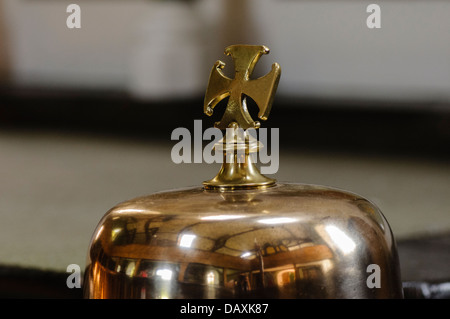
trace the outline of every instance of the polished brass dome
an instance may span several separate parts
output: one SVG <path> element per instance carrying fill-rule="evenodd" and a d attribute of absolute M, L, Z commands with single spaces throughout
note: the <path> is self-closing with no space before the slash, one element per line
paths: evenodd
<path fill-rule="evenodd" d="M 90 249 L 85 286 L 87 297 L 97 298 L 402 298 L 402 292 L 395 241 L 387 221 L 374 205 L 358 195 L 320 186 L 284 183 L 263 190 L 211 191 L 200 187 L 157 193 L 122 203 L 110 210 L 101 221 L 94 235 Z M 380 270 L 380 288 L 368 286 L 367 282 L 370 274 L 367 270 L 370 265 L 378 265 Z"/>
<path fill-rule="evenodd" d="M 231 163 L 225 161 L 218 175 L 201 186 L 155 193 L 118 204 L 105 215 L 94 232 L 89 249 L 84 285 L 85 298 L 306 298 L 403 298 L 403 293 L 396 244 L 389 224 L 378 208 L 368 200 L 353 193 L 322 186 L 288 183 L 279 183 L 262 175 L 250 160 L 250 154 L 257 149 L 250 138 L 244 137 L 248 144 L 233 140 L 234 150 L 226 148 L 224 139 L 216 147 L 224 151 L 224 159 L 233 158 Z M 214 66 L 205 100 L 205 113 L 210 114 L 218 100 L 229 96 L 229 110 L 218 124 L 218 128 L 259 127 L 245 112 L 245 100 L 241 100 L 242 91 L 250 96 L 255 88 L 254 83 L 249 86 L 251 71 L 260 56 L 269 52 L 265 46 L 233 46 L 225 51 L 236 61 L 237 70 L 246 74 L 236 75 L 234 80 L 225 78 L 220 71 L 224 65 L 220 61 Z M 271 72 L 255 87 L 266 92 L 257 92 L 255 100 L 260 108 L 260 119 L 267 119 L 280 73 L 279 65 L 274 65 Z M 241 155 L 244 162 L 237 160 L 236 148 L 246 144 Z M 241 93 L 232 96 L 237 89 Z"/>

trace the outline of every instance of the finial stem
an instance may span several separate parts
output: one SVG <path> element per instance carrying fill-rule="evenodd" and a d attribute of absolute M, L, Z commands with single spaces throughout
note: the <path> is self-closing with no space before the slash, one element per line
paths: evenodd
<path fill-rule="evenodd" d="M 262 145 L 258 140 L 251 136 L 247 130 L 243 130 L 239 128 L 226 129 L 227 132 L 224 138 L 215 145 L 215 151 L 223 150 L 223 161 L 222 166 L 218 174 L 212 179 L 203 183 L 206 189 L 213 189 L 228 190 L 239 189 L 262 188 L 275 185 L 276 181 L 261 174 L 254 162 L 253 155 L 258 152 Z"/>

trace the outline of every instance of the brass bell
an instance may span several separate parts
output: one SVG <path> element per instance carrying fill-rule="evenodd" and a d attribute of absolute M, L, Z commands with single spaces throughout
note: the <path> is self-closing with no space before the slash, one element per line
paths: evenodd
<path fill-rule="evenodd" d="M 252 160 L 252 156 L 262 145 L 249 134 L 235 134 L 238 130 L 259 129 L 259 122 L 253 121 L 247 110 L 245 96 L 251 97 L 259 107 L 258 117 L 265 121 L 268 117 L 281 73 L 280 65 L 274 63 L 269 74 L 254 80 L 250 78 L 254 67 L 261 56 L 270 52 L 266 46 L 236 45 L 227 48 L 225 53 L 231 56 L 236 66 L 233 80 L 222 73 L 224 62 L 217 61 L 212 70 L 205 98 L 204 113 L 211 115 L 216 104 L 228 96 L 228 104 L 223 116 L 215 126 L 228 134 L 214 147 L 223 154 L 223 164 L 217 176 L 196 187 L 161 192 L 123 202 L 108 211 L 95 230 L 90 244 L 84 284 L 85 298 L 210 298 L 403 298 L 403 293 L 396 244 L 389 224 L 378 208 L 368 200 L 353 193 L 322 186 L 279 182 L 262 175 Z"/>

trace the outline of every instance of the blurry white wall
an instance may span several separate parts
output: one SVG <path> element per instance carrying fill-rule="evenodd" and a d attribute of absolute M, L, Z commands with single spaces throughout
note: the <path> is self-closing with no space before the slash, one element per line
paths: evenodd
<path fill-rule="evenodd" d="M 161 2 L 137 0 L 117 1 L 84 0 L 52 1 L 0 0 L 5 14 L 14 82 L 21 85 L 94 88 L 127 90 L 136 95 L 149 98 L 160 93 L 163 97 L 168 86 L 175 95 L 203 92 L 212 63 L 217 59 L 228 61 L 223 55 L 224 45 L 244 41 L 268 45 L 272 54 L 261 59 L 260 72 L 264 73 L 275 60 L 281 64 L 283 72 L 278 95 L 297 97 L 418 101 L 445 103 L 450 102 L 450 1 L 424 0 L 356 1 L 232 0 L 200 0 L 179 10 L 164 12 Z M 76 2 L 81 8 L 82 29 L 66 28 L 66 6 Z M 381 29 L 370 29 L 366 27 L 367 7 L 372 2 L 381 6 Z M 181 7 L 183 3 L 169 1 L 171 5 Z"/>

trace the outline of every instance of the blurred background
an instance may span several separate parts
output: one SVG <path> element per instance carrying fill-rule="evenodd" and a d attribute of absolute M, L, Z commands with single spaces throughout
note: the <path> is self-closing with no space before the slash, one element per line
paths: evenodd
<path fill-rule="evenodd" d="M 226 63 L 225 72 L 232 75 L 233 63 L 223 53 L 225 47 L 235 43 L 265 44 L 272 52 L 262 57 L 255 70 L 255 76 L 266 74 L 274 61 L 282 66 L 281 80 L 269 121 L 262 126 L 280 128 L 280 169 L 274 177 L 281 181 L 318 184 L 349 190 L 368 198 L 379 206 L 390 223 L 398 243 L 404 282 L 442 283 L 450 279 L 450 40 L 450 1 L 376 1 L 381 9 L 381 29 L 369 29 L 366 24 L 368 1 L 257 0 L 125 1 L 79 0 L 0 0 L 0 296 L 51 297 L 80 297 L 80 289 L 69 290 L 65 285 L 66 269 L 70 263 L 84 267 L 89 242 L 96 225 L 109 208 L 122 201 L 161 190 L 197 185 L 217 174 L 219 164 L 173 164 L 169 154 L 175 142 L 169 138 L 176 127 L 193 127 L 194 119 L 203 119 L 204 129 L 219 119 L 227 102 L 219 104 L 212 119 L 202 114 L 203 98 L 212 64 L 219 59 Z M 81 28 L 67 28 L 66 21 L 71 13 L 66 11 L 70 3 L 77 3 L 81 10 Z M 256 106 L 250 102 L 250 109 L 254 115 Z"/>

